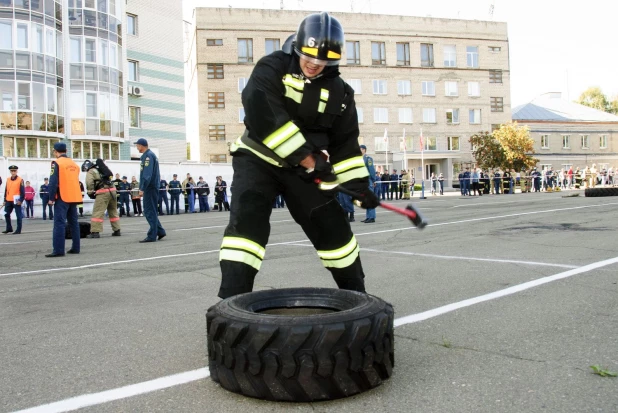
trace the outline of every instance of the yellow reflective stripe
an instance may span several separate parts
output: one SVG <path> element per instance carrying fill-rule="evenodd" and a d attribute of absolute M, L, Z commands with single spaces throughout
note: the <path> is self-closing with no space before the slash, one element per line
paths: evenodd
<path fill-rule="evenodd" d="M 295 151 L 299 148 L 303 146 L 306 141 L 303 135 L 299 132 L 298 132 L 274 149 L 275 153 L 282 158 L 285 158 Z"/>
<path fill-rule="evenodd" d="M 337 163 L 333 165 L 333 169 L 336 174 L 341 173 L 353 168 L 361 167 L 365 167 L 363 156 L 356 156 Z"/>
<path fill-rule="evenodd" d="M 324 113 L 326 105 L 326 103 L 325 103 L 321 101 L 320 100 L 318 107 L 318 112 L 323 113 Z"/>
<path fill-rule="evenodd" d="M 263 260 L 265 254 L 265 250 L 262 246 L 255 242 L 244 238 L 236 237 L 224 237 L 222 243 L 221 248 L 230 248 L 241 249 L 246 251 L 251 252 L 256 255 Z"/>
<path fill-rule="evenodd" d="M 353 179 L 369 177 L 368 169 L 363 166 L 362 168 L 358 168 L 338 174 L 337 175 L 337 176 L 339 183 L 344 183 L 349 181 Z"/>
<path fill-rule="evenodd" d="M 322 264 L 327 268 L 344 268 L 348 267 L 353 264 L 358 257 L 360 249 L 357 244 L 355 248 L 351 254 L 341 259 L 332 260 L 328 260 L 322 259 Z"/>
<path fill-rule="evenodd" d="M 344 246 L 340 248 L 333 250 L 326 251 L 320 250 L 317 251 L 318 256 L 322 259 L 339 259 L 345 257 L 353 251 L 358 245 L 356 240 L 354 236 L 352 236 L 351 240 Z"/>
<path fill-rule="evenodd" d="M 304 91 L 304 83 L 302 80 L 294 78 L 294 77 L 288 74 L 283 78 L 283 81 L 284 85 L 293 87 L 294 88 L 300 91 Z"/>
<path fill-rule="evenodd" d="M 337 182 L 320 182 L 318 186 L 320 190 L 332 190 L 336 188 L 339 184 L 338 180 Z"/>
<path fill-rule="evenodd" d="M 302 100 L 303 96 L 303 93 L 298 91 L 291 87 L 287 85 L 285 87 L 286 91 L 285 96 L 291 99 L 300 104 Z"/>
<path fill-rule="evenodd" d="M 242 251 L 236 250 L 222 249 L 220 252 L 220 261 L 224 260 L 240 262 L 248 265 L 259 271 L 261 266 L 262 260 L 249 253 Z"/>
<path fill-rule="evenodd" d="M 318 54 L 318 50 L 317 48 L 309 47 L 302 47 L 301 50 L 302 52 L 310 55 L 316 57 Z"/>
<path fill-rule="evenodd" d="M 320 98 L 321 100 L 326 101 L 328 100 L 329 96 L 329 91 L 326 89 L 321 89 Z"/>
<path fill-rule="evenodd" d="M 338 59 L 342 56 L 341 55 L 335 52 L 329 50 L 327 54 L 327 58 L 333 58 Z"/>
<path fill-rule="evenodd" d="M 267 157 L 251 148 L 246 145 L 242 142 L 240 136 L 230 147 L 230 152 L 233 153 L 237 151 L 237 150 L 241 148 L 249 151 L 261 159 L 273 165 L 279 167 L 283 167 L 280 163 L 273 159 L 269 157 Z"/>
<path fill-rule="evenodd" d="M 263 142 L 270 150 L 275 148 L 296 134 L 300 130 L 293 122 L 289 121 L 281 127 L 267 137 Z"/>

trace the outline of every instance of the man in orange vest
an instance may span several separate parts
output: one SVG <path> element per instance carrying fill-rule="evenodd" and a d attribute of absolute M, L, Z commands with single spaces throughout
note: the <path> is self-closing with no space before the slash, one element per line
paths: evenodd
<path fill-rule="evenodd" d="M 18 167 L 12 164 L 9 168 L 11 176 L 6 182 L 4 202 L 2 206 L 5 207 L 6 230 L 1 233 L 6 234 L 12 233 L 14 234 L 21 234 L 22 224 L 22 218 L 23 214 L 21 206 L 25 197 L 25 188 L 23 179 L 17 175 Z M 14 233 L 13 230 L 11 220 L 11 212 L 15 210 L 17 221 L 17 228 Z"/>
<path fill-rule="evenodd" d="M 72 246 L 68 253 L 71 254 L 79 254 L 80 250 L 80 233 L 78 219 L 77 205 L 83 202 L 82 194 L 79 182 L 80 167 L 71 159 L 66 156 L 67 148 L 65 143 L 59 142 L 54 144 L 53 154 L 57 159 L 51 163 L 50 181 L 49 184 L 49 204 L 54 206 L 53 250 L 51 254 L 46 254 L 46 257 L 57 257 L 65 255 L 65 241 L 66 221 L 68 221 L 72 236 Z"/>

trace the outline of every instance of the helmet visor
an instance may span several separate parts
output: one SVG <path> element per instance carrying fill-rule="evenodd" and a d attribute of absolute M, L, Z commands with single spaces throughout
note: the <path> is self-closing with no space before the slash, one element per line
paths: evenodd
<path fill-rule="evenodd" d="M 295 49 L 294 49 L 297 54 L 298 54 L 300 58 L 308 63 L 321 66 L 336 66 L 340 64 L 340 59 L 327 60 L 316 58 L 318 57 L 313 57 Z"/>

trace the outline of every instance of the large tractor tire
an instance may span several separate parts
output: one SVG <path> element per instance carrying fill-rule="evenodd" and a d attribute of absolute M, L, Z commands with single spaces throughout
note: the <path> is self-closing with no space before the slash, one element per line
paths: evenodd
<path fill-rule="evenodd" d="M 210 308 L 206 316 L 209 367 L 211 378 L 227 390 L 256 398 L 277 401 L 305 402 L 336 399 L 354 395 L 376 387 L 392 375 L 394 364 L 394 312 L 391 305 L 376 297 L 367 294 L 346 290 L 311 288 L 293 288 L 291 289 L 267 290 L 238 295 L 224 300 Z"/>
<path fill-rule="evenodd" d="M 584 193 L 585 197 L 599 197 L 614 196 L 618 196 L 618 187 L 598 187 L 594 188 L 586 188 Z"/>

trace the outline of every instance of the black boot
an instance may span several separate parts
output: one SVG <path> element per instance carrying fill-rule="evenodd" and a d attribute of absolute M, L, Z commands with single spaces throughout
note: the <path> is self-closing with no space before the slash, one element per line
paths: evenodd
<path fill-rule="evenodd" d="M 112 236 L 121 236 L 121 234 L 120 230 L 115 230 L 117 231 L 113 231 Z"/>
<path fill-rule="evenodd" d="M 354 213 L 355 212 L 350 212 L 349 215 L 349 222 L 355 222 Z"/>
<path fill-rule="evenodd" d="M 98 232 L 94 232 L 90 233 L 90 234 L 85 237 L 87 238 L 93 239 L 96 238 L 100 238 L 100 236 Z"/>

